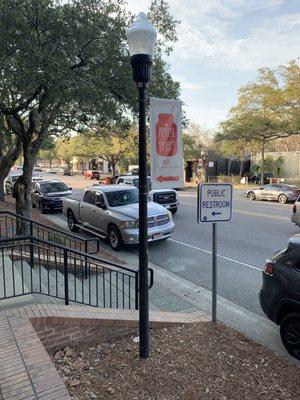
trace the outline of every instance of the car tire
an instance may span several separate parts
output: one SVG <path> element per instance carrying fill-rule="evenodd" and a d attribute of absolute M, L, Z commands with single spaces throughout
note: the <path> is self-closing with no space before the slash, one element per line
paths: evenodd
<path fill-rule="evenodd" d="M 247 194 L 247 198 L 252 201 L 254 201 L 256 198 L 255 193 L 251 191 L 252 192 L 250 192 Z"/>
<path fill-rule="evenodd" d="M 118 251 L 121 249 L 122 245 L 122 238 L 119 229 L 115 226 L 113 225 L 109 227 L 108 232 L 108 240 L 111 247 L 114 251 Z"/>
<path fill-rule="evenodd" d="M 286 204 L 288 200 L 286 195 L 282 194 L 278 196 L 278 202 L 281 204 Z"/>
<path fill-rule="evenodd" d="M 70 210 L 68 210 L 67 215 L 67 221 L 69 229 L 73 232 L 79 232 L 79 227 L 76 225 L 77 221 L 72 211 Z"/>
<path fill-rule="evenodd" d="M 171 212 L 174 216 L 176 214 L 178 209 L 176 208 L 172 208 L 174 209 L 170 209 Z"/>
<path fill-rule="evenodd" d="M 300 313 L 291 313 L 286 316 L 282 321 L 280 325 L 280 335 L 284 346 L 290 355 L 299 360 L 300 360 Z"/>

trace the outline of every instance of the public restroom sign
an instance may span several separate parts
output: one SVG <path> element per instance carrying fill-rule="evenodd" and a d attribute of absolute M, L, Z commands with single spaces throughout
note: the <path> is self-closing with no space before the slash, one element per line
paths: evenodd
<path fill-rule="evenodd" d="M 166 188 L 180 188 L 184 186 L 183 165 L 182 132 L 181 120 L 182 116 L 181 114 L 182 102 L 177 100 L 162 99 L 156 98 L 150 98 L 150 133 L 151 155 L 151 180 L 153 189 Z"/>
<path fill-rule="evenodd" d="M 198 222 L 208 223 L 223 222 L 230 221 L 232 217 L 232 184 L 198 184 L 198 212 L 197 218 Z"/>

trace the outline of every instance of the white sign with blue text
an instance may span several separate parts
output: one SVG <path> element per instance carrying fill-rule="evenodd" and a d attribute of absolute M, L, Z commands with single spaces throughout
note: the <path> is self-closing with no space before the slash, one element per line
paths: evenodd
<path fill-rule="evenodd" d="M 232 217 L 232 184 L 198 184 L 198 223 L 202 222 L 205 223 L 223 222 L 230 221 Z"/>

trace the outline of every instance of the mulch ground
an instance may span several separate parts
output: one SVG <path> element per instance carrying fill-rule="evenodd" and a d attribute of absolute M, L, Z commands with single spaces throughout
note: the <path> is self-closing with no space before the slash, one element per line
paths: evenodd
<path fill-rule="evenodd" d="M 126 338 L 115 343 L 105 343 L 83 344 L 57 352 L 52 358 L 73 399 L 146 400 L 247 400 L 300 400 L 300 367 L 286 359 L 281 358 L 269 350 L 248 339 L 243 335 L 222 324 L 203 323 L 153 330 L 151 334 L 151 357 L 147 360 L 140 360 L 138 356 L 138 345 L 134 337 Z"/>
<path fill-rule="evenodd" d="M 50 227 L 58 229 L 63 230 L 62 228 L 54 223 L 40 212 L 40 210 L 36 209 L 32 209 L 32 218 L 35 222 L 44 224 Z M 117 263 L 121 265 L 125 265 L 127 264 L 125 260 L 112 254 L 112 253 L 101 248 L 101 240 L 100 242 L 100 248 L 99 252 L 94 255 L 106 260 Z M 15 200 L 10 196 L 5 196 L 5 202 L 0 202 L 0 211 L 7 211 L 16 212 L 15 205 Z M 73 234 L 72 232 L 67 231 L 65 232 Z"/>

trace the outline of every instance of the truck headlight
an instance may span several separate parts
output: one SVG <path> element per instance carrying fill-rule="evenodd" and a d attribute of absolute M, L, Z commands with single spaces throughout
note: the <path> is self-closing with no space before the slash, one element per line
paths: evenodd
<path fill-rule="evenodd" d="M 121 227 L 124 229 L 134 229 L 138 227 L 138 222 L 134 220 L 135 221 L 126 221 L 121 223 Z"/>

